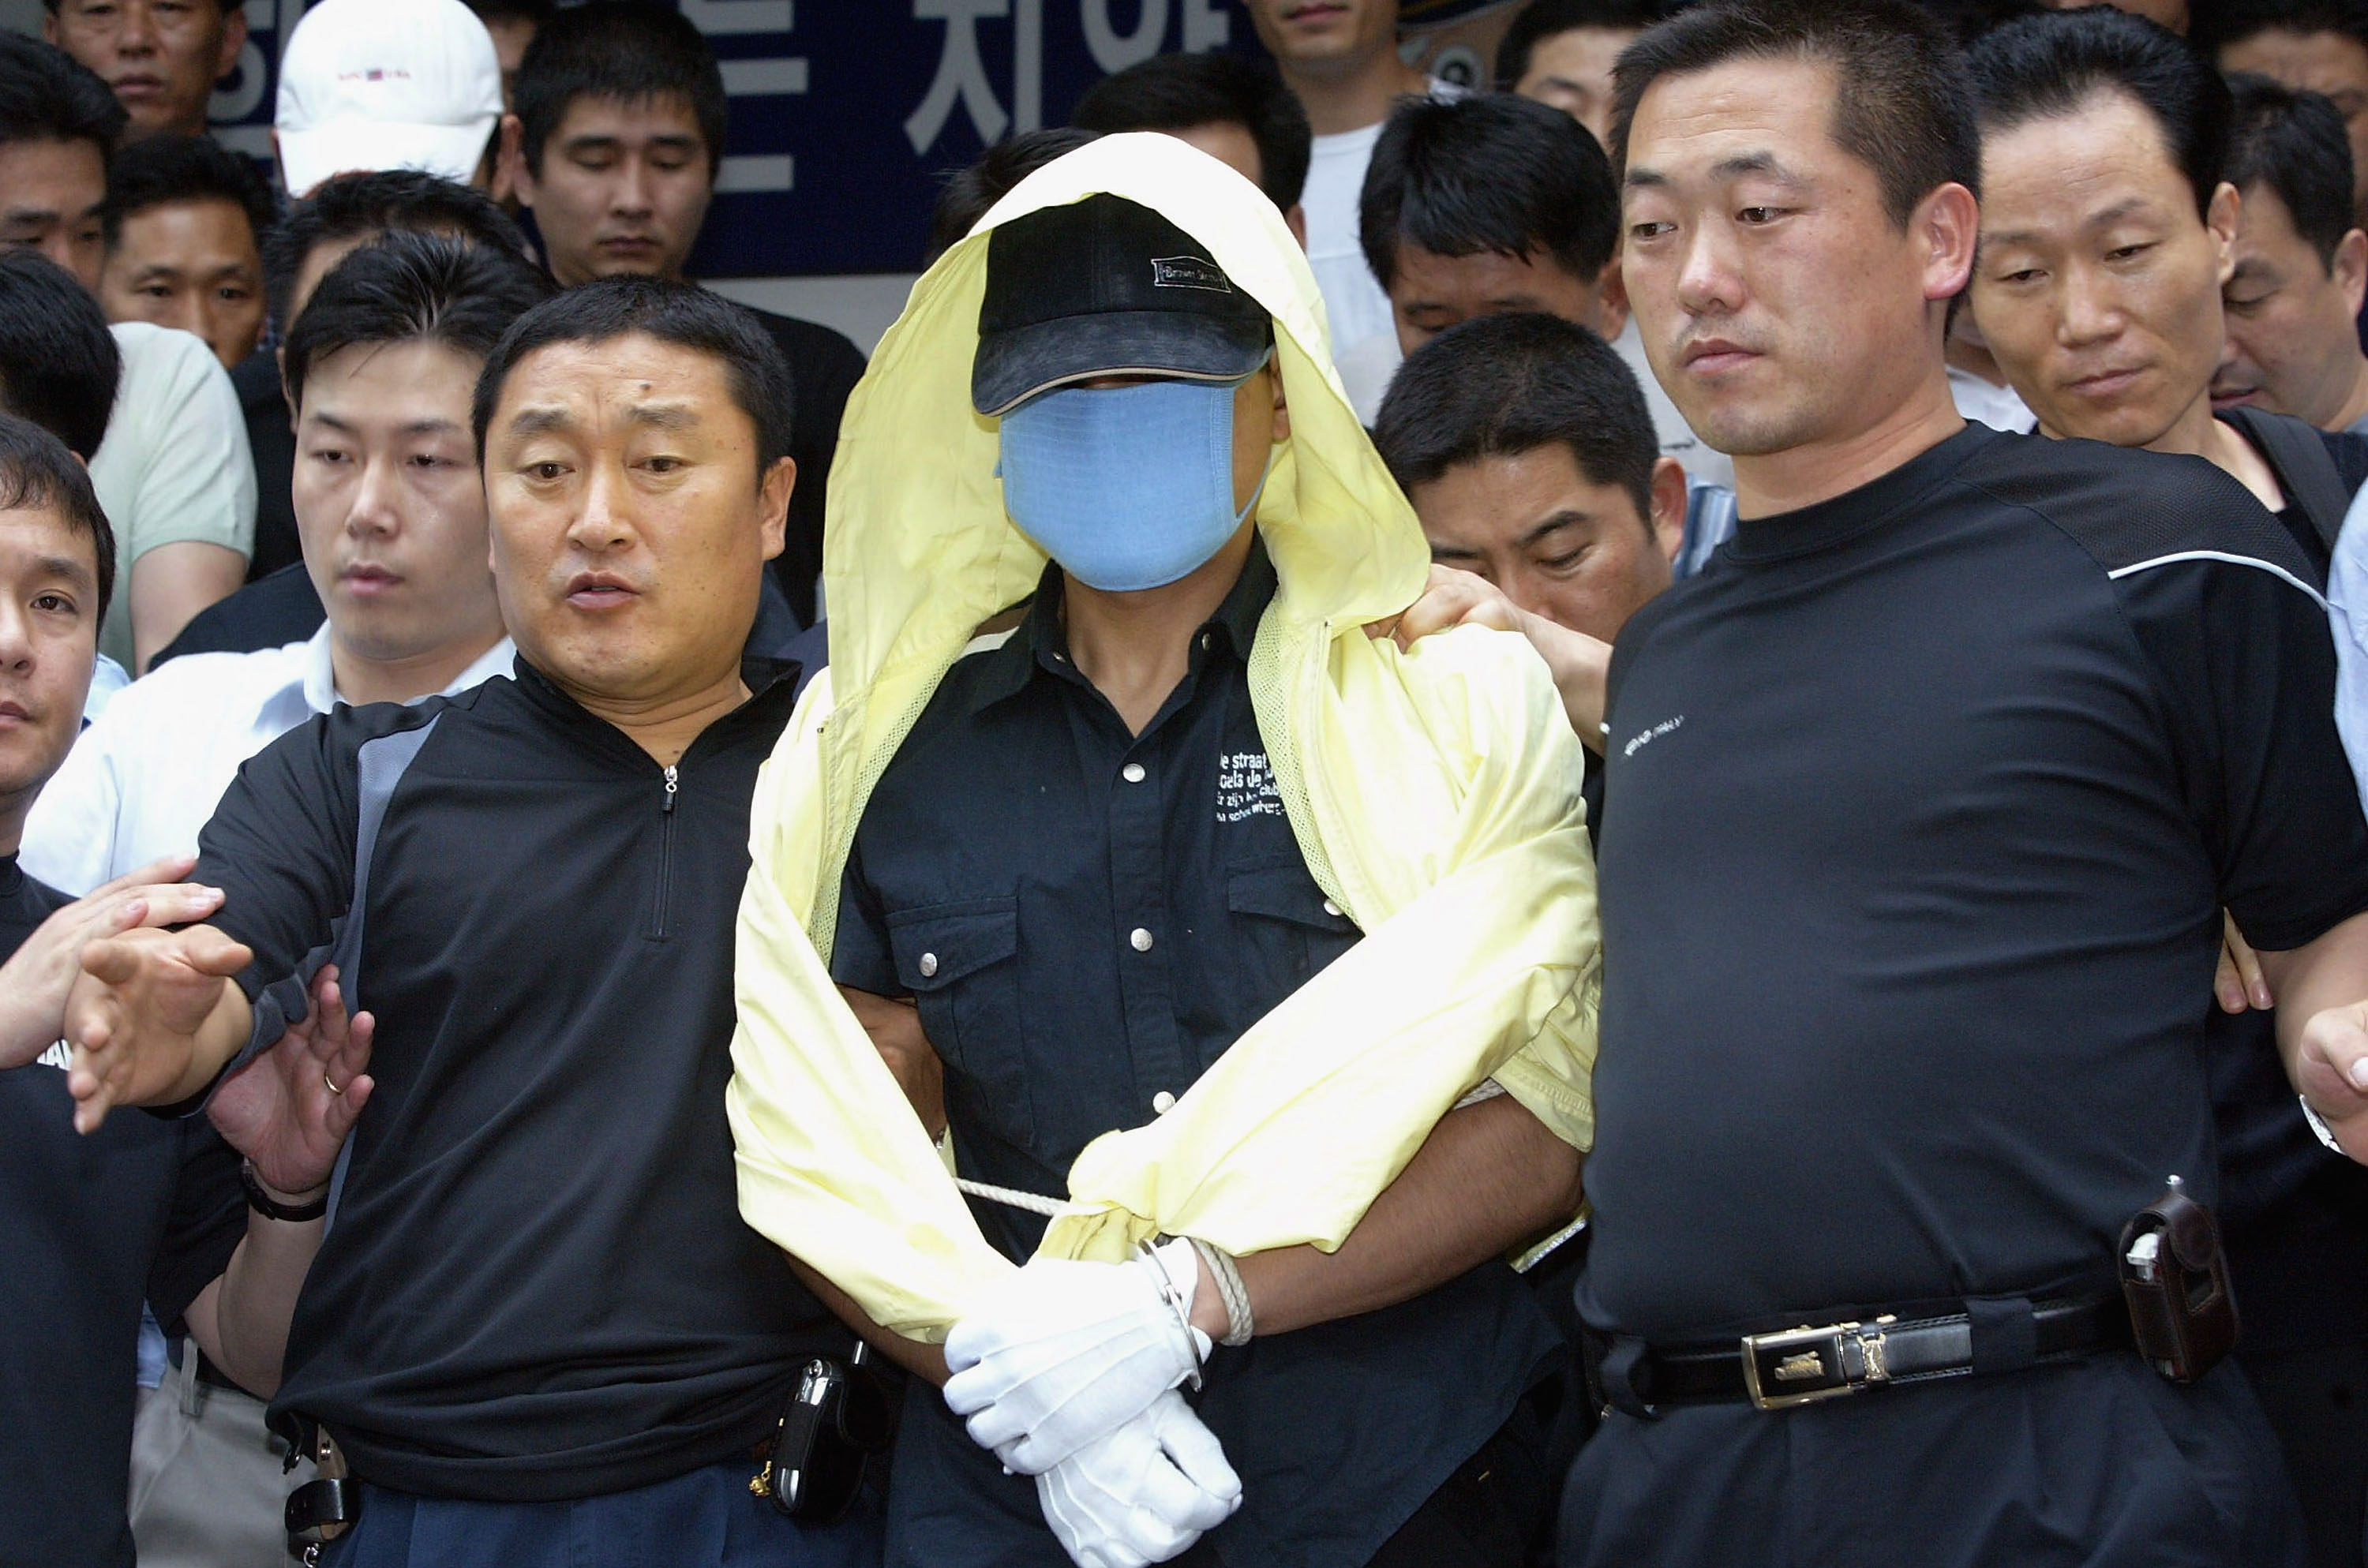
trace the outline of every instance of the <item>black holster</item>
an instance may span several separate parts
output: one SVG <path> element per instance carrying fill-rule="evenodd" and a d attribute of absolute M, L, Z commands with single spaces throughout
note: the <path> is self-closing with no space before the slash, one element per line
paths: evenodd
<path fill-rule="evenodd" d="M 2163 1195 L 2131 1220 L 2122 1233 L 2118 1267 L 2138 1350 L 2162 1377 L 2186 1386 L 2200 1380 L 2235 1347 L 2240 1325 L 2216 1225 L 2210 1210 L 2190 1199 L 2175 1176 Z"/>

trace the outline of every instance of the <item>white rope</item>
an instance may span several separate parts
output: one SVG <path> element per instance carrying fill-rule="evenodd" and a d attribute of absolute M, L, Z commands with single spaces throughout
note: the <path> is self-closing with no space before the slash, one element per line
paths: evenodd
<path fill-rule="evenodd" d="M 1055 1217 L 1065 1211 L 1067 1205 L 1061 1201 L 1026 1191 L 956 1177 L 956 1187 L 966 1195 L 1048 1217 Z"/>

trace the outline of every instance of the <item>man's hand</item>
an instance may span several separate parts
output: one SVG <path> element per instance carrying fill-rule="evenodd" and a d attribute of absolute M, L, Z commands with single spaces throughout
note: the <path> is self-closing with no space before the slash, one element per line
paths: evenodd
<path fill-rule="evenodd" d="M 1527 616 L 1497 585 L 1471 573 L 1433 563 L 1424 592 L 1395 619 L 1368 626 L 1369 635 L 1392 637 L 1401 648 L 1409 648 L 1424 635 L 1470 623 L 1527 635 Z"/>
<path fill-rule="evenodd" d="M 1167 1392 L 1138 1416 L 1036 1478 L 1040 1505 L 1049 1526 L 1078 1568 L 1141 1568 L 1178 1556 L 1238 1507 L 1243 1489 L 1217 1441 L 1176 1392 Z"/>
<path fill-rule="evenodd" d="M 77 1102 L 74 1125 L 85 1134 L 97 1130 L 108 1110 L 122 1104 L 167 1103 L 193 1093 L 236 1051 L 235 1028 L 218 1026 L 230 980 L 252 961 L 251 950 L 208 926 L 195 926 L 176 933 L 142 928 L 88 944 L 65 1008 L 63 1035 L 74 1052 L 67 1086 Z"/>
<path fill-rule="evenodd" d="M 2327 1008 L 2313 1015 L 2305 1025 L 2294 1061 L 2294 1081 L 2305 1100 L 2326 1123 L 2344 1151 L 2354 1162 L 2368 1163 L 2368 1001 Z"/>
<path fill-rule="evenodd" d="M 1211 1348 L 1209 1336 L 1187 1323 L 1201 1267 L 1190 1241 L 1178 1237 L 1151 1256 L 1112 1264 L 1036 1258 L 1012 1275 L 951 1329 L 944 1346 L 951 1376 L 943 1394 L 976 1442 L 995 1451 L 1008 1470 L 1040 1475 L 1144 1413 L 1162 1395 L 1193 1374 Z M 1170 1288 L 1182 1300 L 1182 1316 L 1168 1297 Z"/>
<path fill-rule="evenodd" d="M 2223 1012 L 2232 1015 L 2243 1014 L 2249 1008 L 2267 1010 L 2275 1006 L 2274 996 L 2258 956 L 2237 927 L 2232 915 L 2224 910 L 2224 944 L 2215 973 L 2214 994 Z"/>
<path fill-rule="evenodd" d="M 1574 729 L 1589 749 L 1601 753 L 1607 676 L 1611 650 L 1609 644 L 1518 606 L 1496 585 L 1474 574 L 1433 563 L 1424 593 L 1395 619 L 1372 623 L 1365 629 L 1371 637 L 1391 636 L 1402 648 L 1409 648 L 1423 636 L 1460 625 L 1478 625 L 1522 634 L 1546 664 Z"/>
<path fill-rule="evenodd" d="M 366 1074 L 375 1021 L 368 1011 L 347 1017 L 335 966 L 324 966 L 313 980 L 308 1017 L 290 1026 L 276 1045 L 225 1079 L 208 1104 L 208 1114 L 226 1142 L 249 1159 L 265 1187 L 295 1202 L 306 1200 L 328 1184 L 343 1145 L 370 1093 L 374 1083 Z"/>
<path fill-rule="evenodd" d="M 86 945 L 138 927 L 176 925 L 204 918 L 217 911 L 223 898 L 219 890 L 179 881 L 195 865 L 194 856 L 165 857 L 106 885 L 52 913 L 0 967 L 0 1070 L 26 1065 L 63 1038 L 64 1010 Z"/>

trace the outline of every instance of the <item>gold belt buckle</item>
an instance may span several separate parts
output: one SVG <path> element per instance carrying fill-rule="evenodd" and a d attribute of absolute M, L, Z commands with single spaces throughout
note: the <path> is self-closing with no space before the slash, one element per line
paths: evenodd
<path fill-rule="evenodd" d="M 1762 1410 L 1782 1409 L 1852 1393 L 1891 1381 L 1884 1356 L 1885 1330 L 1896 1319 L 1888 1313 L 1870 1326 L 1853 1322 L 1741 1336 L 1741 1349 L 1746 1385 L 1752 1403 Z"/>

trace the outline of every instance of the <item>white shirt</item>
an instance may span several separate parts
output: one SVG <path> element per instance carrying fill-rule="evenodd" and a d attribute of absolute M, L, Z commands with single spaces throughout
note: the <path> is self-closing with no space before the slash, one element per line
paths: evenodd
<path fill-rule="evenodd" d="M 97 720 L 114 695 L 131 685 L 131 677 L 121 665 L 103 653 L 95 657 L 93 676 L 83 710 L 83 719 L 85 725 Z"/>
<path fill-rule="evenodd" d="M 244 762 L 277 738 L 337 704 L 326 622 L 309 641 L 246 653 L 209 653 L 177 657 L 118 693 L 81 737 L 36 801 L 25 826 L 19 863 L 28 875 L 76 896 L 165 855 L 196 851 L 199 835 Z M 506 637 L 443 690 L 450 696 L 513 668 L 514 646 Z"/>
<path fill-rule="evenodd" d="M 2363 808 L 2368 810 L 2368 488 L 2363 488 L 2353 499 L 2344 519 L 2331 559 L 2328 599 L 2338 660 L 2336 716 L 2340 735 L 2357 780 L 2361 780 Z"/>
<path fill-rule="evenodd" d="M 2008 433 L 2027 434 L 2036 428 L 2036 416 L 2011 387 L 2000 386 L 1952 365 L 1945 373 L 1960 416 Z"/>
<path fill-rule="evenodd" d="M 139 558 L 160 545 L 190 541 L 217 544 L 251 558 L 258 493 L 242 405 L 227 373 L 203 341 L 188 333 L 139 322 L 111 326 L 122 366 L 106 434 L 87 466 L 96 495 L 115 533 L 118 570 L 98 650 L 128 668 L 134 663 L 129 599 L 132 567 Z"/>
<path fill-rule="evenodd" d="M 1300 200 L 1306 225 L 1308 259 L 1325 303 L 1336 368 L 1349 352 L 1376 337 L 1387 340 L 1394 369 L 1395 339 L 1391 305 L 1366 259 L 1360 239 L 1359 205 L 1367 168 L 1383 122 L 1378 121 L 1352 131 L 1313 137 L 1309 167 Z M 1429 87 L 1431 97 L 1445 102 L 1469 96 L 1464 88 L 1434 78 Z M 1385 369 L 1372 394 L 1376 403 L 1388 377 Z"/>

